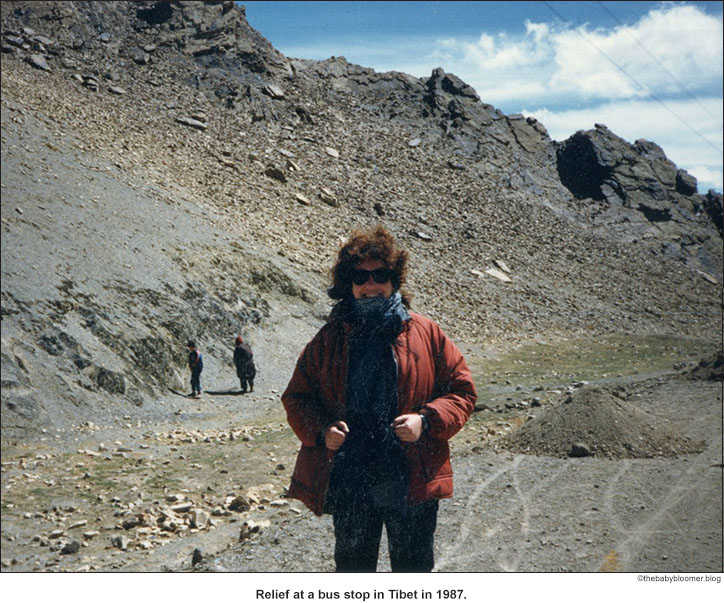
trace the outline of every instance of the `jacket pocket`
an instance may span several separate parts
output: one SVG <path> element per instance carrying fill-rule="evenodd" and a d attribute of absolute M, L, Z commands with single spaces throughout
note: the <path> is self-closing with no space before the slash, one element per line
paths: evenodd
<path fill-rule="evenodd" d="M 416 454 L 416 462 L 419 471 L 425 483 L 441 478 L 448 478 L 451 474 L 451 470 L 449 460 L 449 446 L 447 441 L 438 440 L 434 438 L 423 436 L 418 442 Z"/>

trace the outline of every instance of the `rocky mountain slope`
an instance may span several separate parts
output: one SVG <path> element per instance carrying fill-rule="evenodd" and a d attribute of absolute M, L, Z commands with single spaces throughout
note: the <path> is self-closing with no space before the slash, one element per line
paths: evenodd
<path fill-rule="evenodd" d="M 157 401 L 169 388 L 185 388 L 185 339 L 195 338 L 206 355 L 205 388 L 235 387 L 230 353 L 234 336 L 241 332 L 255 349 L 263 383 L 282 388 L 300 350 L 329 310 L 324 292 L 335 249 L 353 227 L 384 223 L 411 252 L 413 307 L 433 318 L 462 343 L 509 346 L 525 339 L 619 332 L 683 335 L 715 340 L 719 335 L 722 268 L 722 196 L 717 193 L 697 194 L 695 178 L 676 167 L 653 141 L 624 142 L 602 124 L 560 143 L 550 139 L 542 123 L 516 115 L 506 115 L 484 102 L 484 95 L 441 68 L 421 80 L 402 73 L 378 73 L 336 57 L 317 62 L 283 56 L 246 22 L 244 9 L 231 2 L 2 2 L 2 431 L 4 439 L 62 432 L 84 422 L 135 417 L 160 418 L 172 412 Z"/>

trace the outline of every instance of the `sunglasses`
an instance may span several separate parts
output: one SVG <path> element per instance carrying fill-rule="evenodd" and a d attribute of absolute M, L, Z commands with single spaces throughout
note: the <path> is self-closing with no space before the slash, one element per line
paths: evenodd
<path fill-rule="evenodd" d="M 392 270 L 384 268 L 370 270 L 356 269 L 352 271 L 351 276 L 352 282 L 356 285 L 362 285 L 368 282 L 371 275 L 375 283 L 381 284 L 386 283 L 391 280 L 393 274 Z"/>

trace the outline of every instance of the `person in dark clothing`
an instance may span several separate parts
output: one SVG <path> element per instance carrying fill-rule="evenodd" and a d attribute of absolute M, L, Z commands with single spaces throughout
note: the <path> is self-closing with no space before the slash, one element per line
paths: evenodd
<path fill-rule="evenodd" d="M 201 385 L 200 378 L 203 367 L 203 361 L 201 352 L 197 349 L 194 341 L 190 339 L 187 343 L 187 347 L 189 351 L 188 360 L 188 364 L 191 371 L 191 385 L 192 391 L 190 395 L 192 397 L 198 397 L 201 393 Z"/>
<path fill-rule="evenodd" d="M 409 310 L 409 299 L 402 289 L 407 269 L 407 253 L 397 247 L 391 235 L 381 226 L 369 232 L 355 232 L 339 252 L 332 274 L 333 284 L 327 293 L 336 303 L 327 322 L 302 352 L 282 398 L 288 421 L 301 443 L 288 495 L 302 501 L 317 515 L 331 512 L 336 542 L 334 556 L 337 571 L 368 572 L 376 571 L 382 528 L 386 527 L 392 572 L 430 572 L 434 566 L 434 541 L 439 499 L 451 497 L 453 487 L 448 440 L 463 427 L 474 407 L 477 397 L 471 374 L 460 351 L 434 321 Z"/>
<path fill-rule="evenodd" d="M 256 373 L 255 364 L 253 358 L 253 353 L 249 345 L 242 340 L 241 336 L 237 336 L 235 343 L 234 358 L 234 362 L 236 369 L 237 375 L 240 381 L 241 392 L 246 394 L 247 388 L 253 393 L 254 380 Z"/>

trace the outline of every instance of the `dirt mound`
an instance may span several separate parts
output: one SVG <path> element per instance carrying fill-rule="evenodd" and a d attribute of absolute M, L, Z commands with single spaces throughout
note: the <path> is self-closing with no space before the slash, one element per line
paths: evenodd
<path fill-rule="evenodd" d="M 549 409 L 542 415 L 530 420 L 519 429 L 507 435 L 497 443 L 500 447 L 525 454 L 557 456 L 597 456 L 609 458 L 638 458 L 669 457 L 702 451 L 704 443 L 692 441 L 680 434 L 667 422 L 637 409 L 633 404 L 599 387 L 584 388 L 567 398 L 565 402 Z"/>

